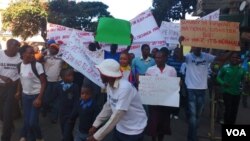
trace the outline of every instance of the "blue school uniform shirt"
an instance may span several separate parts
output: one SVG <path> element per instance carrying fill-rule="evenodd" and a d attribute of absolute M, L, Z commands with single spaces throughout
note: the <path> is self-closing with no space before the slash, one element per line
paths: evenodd
<path fill-rule="evenodd" d="M 78 126 L 79 131 L 83 134 L 88 134 L 88 132 L 95 120 L 100 111 L 99 107 L 93 99 L 89 99 L 88 101 L 79 100 L 77 105 L 74 109 L 70 118 L 70 120 L 75 121 L 78 116 L 79 118 L 79 128 Z"/>
<path fill-rule="evenodd" d="M 118 62 L 119 62 L 120 56 L 121 53 L 117 53 L 113 54 L 112 53 L 108 51 L 104 51 L 104 59 L 113 59 L 117 61 Z"/>
<path fill-rule="evenodd" d="M 174 67 L 177 72 L 177 76 L 180 77 L 181 76 L 180 69 L 183 62 L 181 61 L 180 61 L 173 56 L 172 56 L 168 58 L 167 63 L 168 65 Z"/>
<path fill-rule="evenodd" d="M 149 57 L 145 60 L 144 61 L 143 57 L 137 57 L 133 59 L 132 64 L 132 70 L 136 70 L 139 74 L 140 75 L 145 75 L 146 72 L 148 68 L 155 65 L 155 60 L 153 58 Z"/>

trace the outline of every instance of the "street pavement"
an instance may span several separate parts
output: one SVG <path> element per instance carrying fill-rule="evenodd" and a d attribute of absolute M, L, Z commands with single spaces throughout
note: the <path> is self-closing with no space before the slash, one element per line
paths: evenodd
<path fill-rule="evenodd" d="M 165 140 L 163 141 L 186 141 L 187 129 L 187 124 L 185 119 L 185 115 L 184 108 L 181 108 L 180 115 L 178 120 L 174 119 L 171 120 L 172 135 L 170 136 L 165 136 Z M 44 141 L 60 141 L 61 139 L 60 128 L 58 124 L 51 124 L 47 117 L 45 118 L 41 117 L 40 119 L 40 123 L 44 137 Z M 198 136 L 199 136 L 199 141 L 208 141 L 210 140 L 209 135 L 211 133 L 210 126 L 210 106 L 208 98 L 207 99 L 206 106 L 201 118 Z M 243 108 L 241 103 L 239 109 L 237 120 L 237 124 L 246 124 L 250 125 L 250 98 L 248 98 L 249 108 Z M 22 119 L 19 119 L 15 121 L 15 129 L 13 134 L 12 141 L 18 141 L 20 131 L 22 123 Z M 216 137 L 220 137 L 221 127 L 219 123 L 215 123 L 215 135 Z M 106 141 L 111 141 L 113 135 L 109 135 L 105 140 Z M 151 141 L 151 138 L 145 135 L 145 141 Z M 0 121 L 0 131 L 1 129 L 2 124 Z"/>

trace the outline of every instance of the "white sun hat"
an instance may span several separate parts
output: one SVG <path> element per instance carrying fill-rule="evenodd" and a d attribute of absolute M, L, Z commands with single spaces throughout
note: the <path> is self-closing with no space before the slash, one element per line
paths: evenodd
<path fill-rule="evenodd" d="M 103 61 L 98 65 L 96 65 L 96 66 L 100 72 L 102 74 L 109 77 L 117 78 L 122 77 L 122 74 L 120 70 L 120 65 L 116 60 L 112 59 L 106 59 Z"/>

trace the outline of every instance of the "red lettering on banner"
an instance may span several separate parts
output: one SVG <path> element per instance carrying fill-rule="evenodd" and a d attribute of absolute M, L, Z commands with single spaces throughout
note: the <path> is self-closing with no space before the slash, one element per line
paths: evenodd
<path fill-rule="evenodd" d="M 69 38 L 69 35 L 65 35 L 64 34 L 63 39 L 65 39 Z"/>
<path fill-rule="evenodd" d="M 152 33 L 150 32 L 152 31 L 148 31 L 144 33 L 137 36 L 136 39 L 139 39 L 144 37 Z"/>
<path fill-rule="evenodd" d="M 59 27 L 58 26 L 57 31 L 62 31 L 66 30 L 66 27 Z"/>
<path fill-rule="evenodd" d="M 75 60 L 75 64 L 78 66 L 81 66 L 82 62 L 81 60 Z"/>
<path fill-rule="evenodd" d="M 85 62 L 82 63 L 82 68 L 86 69 L 84 68 L 88 67 L 88 64 Z"/>
<path fill-rule="evenodd" d="M 66 57 L 64 53 L 65 60 L 67 60 L 69 62 L 74 62 L 74 58 L 73 55 L 68 52 L 67 56 L 66 54 Z"/>
<path fill-rule="evenodd" d="M 132 45 L 131 48 L 131 50 L 134 49 L 140 48 L 142 46 L 138 45 Z"/>
<path fill-rule="evenodd" d="M 90 33 L 86 32 L 82 32 L 78 33 L 78 36 L 90 36 Z"/>
<path fill-rule="evenodd" d="M 225 39 L 222 39 L 218 41 L 219 43 L 225 45 L 238 46 L 239 45 L 238 41 L 229 40 Z"/>
<path fill-rule="evenodd" d="M 153 32 L 159 30 L 159 27 L 155 27 L 154 29 L 153 27 Z"/>
<path fill-rule="evenodd" d="M 51 29 L 47 31 L 52 32 L 56 31 L 56 29 L 55 29 Z"/>
<path fill-rule="evenodd" d="M 136 20 L 135 18 L 132 22 L 132 25 L 138 24 L 139 23 L 152 16 L 152 13 L 148 13 L 147 15 L 143 14 L 144 15 L 140 17 L 140 15 Z M 141 13 L 141 15 L 142 15 L 142 14 Z"/>
<path fill-rule="evenodd" d="M 136 20 L 134 21 L 133 22 L 132 20 L 131 25 L 135 25 L 136 24 Z"/>
<path fill-rule="evenodd" d="M 156 41 L 152 42 L 149 44 L 150 46 L 161 45 L 165 45 L 166 44 L 165 41 Z"/>
<path fill-rule="evenodd" d="M 193 42 L 203 43 L 205 40 L 204 38 L 193 38 L 192 41 Z"/>
<path fill-rule="evenodd" d="M 191 39 L 189 40 L 185 39 L 183 43 L 183 44 L 211 48 L 221 49 L 238 50 L 234 48 L 239 46 L 238 41 L 239 43 L 239 23 L 228 22 L 218 21 L 201 21 L 197 22 L 193 21 L 181 21 L 182 26 L 181 27 L 182 35 L 186 37 L 185 38 L 189 37 Z"/>
<path fill-rule="evenodd" d="M 204 27 L 189 27 L 189 30 L 193 31 L 206 32 L 206 28 Z"/>
<path fill-rule="evenodd" d="M 151 42 L 150 45 L 152 46 L 156 45 L 156 42 Z"/>
<path fill-rule="evenodd" d="M 142 12 L 142 13 L 138 15 L 138 17 L 146 14 L 144 13 L 146 12 Z"/>
<path fill-rule="evenodd" d="M 211 38 L 212 37 L 212 33 L 203 33 L 203 37 L 206 38 Z"/>
<path fill-rule="evenodd" d="M 54 40 L 58 40 L 62 37 L 59 36 L 56 36 L 52 39 Z"/>
<path fill-rule="evenodd" d="M 181 29 L 183 31 L 189 31 L 189 27 L 185 26 L 182 26 Z"/>

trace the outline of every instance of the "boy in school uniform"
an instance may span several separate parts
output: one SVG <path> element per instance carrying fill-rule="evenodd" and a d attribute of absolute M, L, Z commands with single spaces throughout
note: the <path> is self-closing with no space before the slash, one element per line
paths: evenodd
<path fill-rule="evenodd" d="M 73 113 L 71 117 L 71 121 L 69 121 L 74 123 L 74 122 L 78 116 L 79 118 L 78 132 L 77 132 L 74 140 L 77 141 L 86 141 L 86 140 L 88 136 L 88 130 L 91 128 L 94 121 L 96 117 L 99 113 L 99 108 L 96 102 L 93 98 L 93 93 L 94 91 L 93 86 L 89 85 L 85 85 L 81 88 L 81 92 L 80 99 L 77 106 L 74 108 Z"/>

